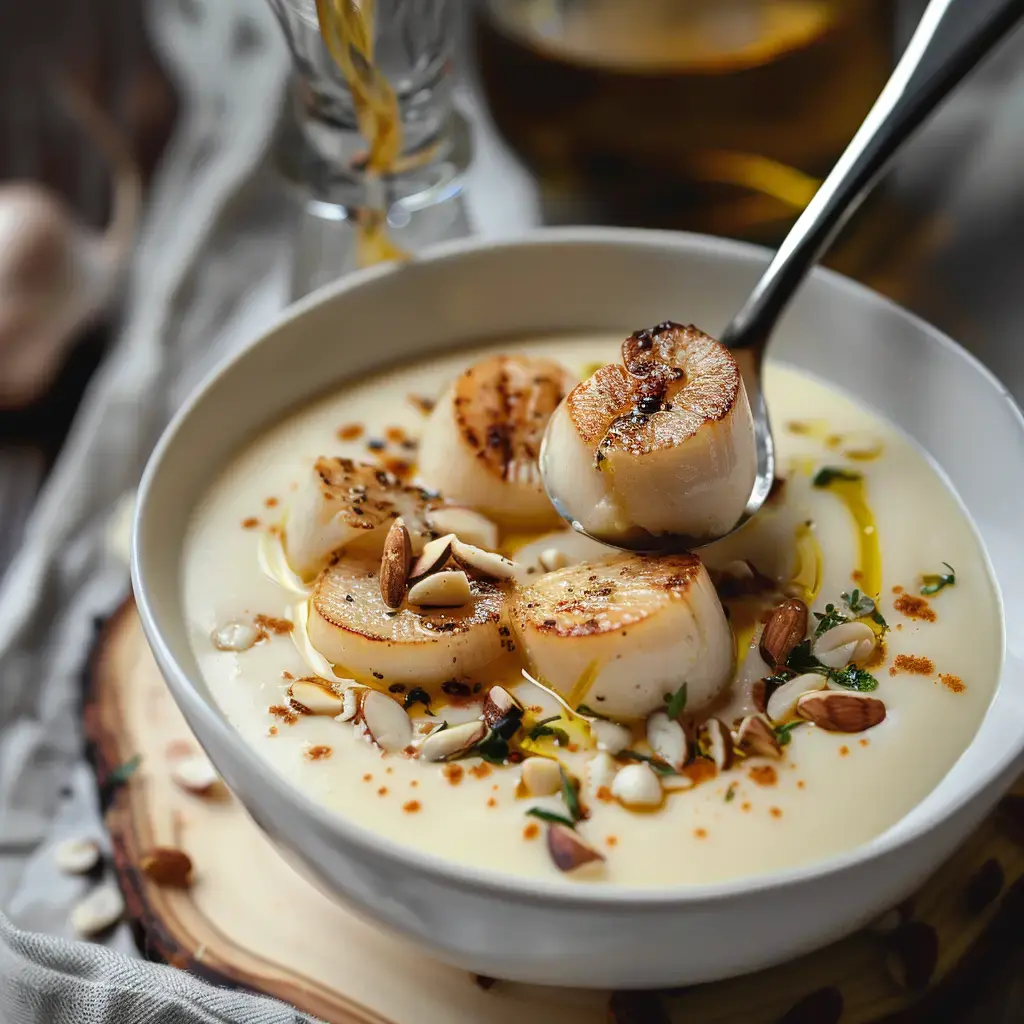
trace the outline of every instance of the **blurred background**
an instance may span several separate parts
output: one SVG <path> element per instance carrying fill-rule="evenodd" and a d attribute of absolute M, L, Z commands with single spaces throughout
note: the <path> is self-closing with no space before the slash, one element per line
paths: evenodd
<path fill-rule="evenodd" d="M 0 570 L 17 561 L 0 592 L 0 654 L 9 694 L 17 689 L 11 673 L 53 669 L 24 653 L 53 642 L 49 624 L 98 573 L 94 542 L 130 490 L 158 431 L 199 375 L 288 301 L 360 265 L 411 254 L 434 242 L 476 232 L 498 238 L 538 224 L 612 224 L 693 230 L 774 246 L 781 239 L 870 108 L 924 5 L 920 0 L 378 0 L 344 71 L 323 38 L 313 0 L 0 0 Z M 1018 33 L 947 103 L 845 230 L 825 261 L 933 321 L 990 365 L 1018 398 L 1024 397 L 1024 306 L 1018 297 L 1024 273 L 1024 39 Z M 0 852 L 0 906 L 21 876 Z M 124 570 L 88 607 L 102 613 L 125 584 Z M 8 783 L 0 808 L 44 806 Z M 19 841 L 28 850 L 45 826 L 25 816 Z M 0 734 L 0 777 L 12 745 Z M 67 628 L 82 650 L 87 630 Z M 79 747 L 69 739 L 62 754 L 75 759 Z"/>
<path fill-rule="evenodd" d="M 376 19 L 378 64 L 399 93 L 405 155 L 433 149 L 416 167 L 388 175 L 380 199 L 396 241 L 413 251 L 436 240 L 468 233 L 489 220 L 511 231 L 533 224 L 603 223 L 693 230 L 774 245 L 784 234 L 873 102 L 923 5 L 914 0 L 379 0 Z M 1024 380 L 1016 364 L 1014 292 L 1021 260 L 1017 235 L 1022 47 L 1009 44 L 945 109 L 863 209 L 826 262 L 920 312 L 980 354 L 1018 392 Z M 0 196 L 0 226 L 11 240 L 18 232 L 14 183 L 35 182 L 63 202 L 73 226 L 102 234 L 117 205 L 120 169 L 96 131 L 62 92 L 68 86 L 90 98 L 120 136 L 145 190 L 182 115 L 180 74 L 160 53 L 168 44 L 153 20 L 199 17 L 200 0 L 68 0 L 46 5 L 0 0 Z M 269 0 L 284 32 L 268 43 L 268 11 L 250 11 L 252 43 L 261 47 L 287 39 L 292 55 L 292 85 L 283 91 L 276 159 L 281 191 L 291 199 L 290 295 L 299 295 L 374 256 L 356 252 L 351 210 L 373 205 L 353 164 L 365 144 L 355 114 L 344 109 L 348 87 L 321 41 L 313 0 Z M 7 503 L 27 501 L 63 439 L 80 394 L 107 345 L 118 314 L 118 291 L 92 280 L 98 305 L 32 342 L 37 358 L 25 358 L 27 326 L 4 327 L 0 290 L 0 371 L 17 351 L 25 384 L 0 390 L 0 444 L 32 481 Z M 37 247 L 21 261 L 49 262 L 52 277 L 64 255 Z M 145 204 L 132 226 L 138 234 L 145 223 Z"/>

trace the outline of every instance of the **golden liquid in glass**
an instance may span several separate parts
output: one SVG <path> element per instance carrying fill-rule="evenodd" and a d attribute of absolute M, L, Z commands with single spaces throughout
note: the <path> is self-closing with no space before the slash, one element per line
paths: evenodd
<path fill-rule="evenodd" d="M 809 199 L 872 105 L 893 66 L 893 0 L 601 0 L 485 0 L 477 10 L 475 36 L 481 82 L 497 127 L 542 182 L 548 195 L 599 207 L 601 219 L 617 223 L 689 229 L 766 241 L 776 241 Z"/>
<path fill-rule="evenodd" d="M 387 175 L 396 171 L 402 149 L 402 122 L 395 92 L 374 63 L 373 43 L 376 0 L 315 0 L 322 37 L 350 88 L 359 129 L 368 146 L 364 167 L 369 193 Z M 363 267 L 390 260 L 409 258 L 408 254 L 392 242 L 388 234 L 387 209 L 382 205 L 370 205 L 356 211 L 356 248 L 358 266 Z"/>

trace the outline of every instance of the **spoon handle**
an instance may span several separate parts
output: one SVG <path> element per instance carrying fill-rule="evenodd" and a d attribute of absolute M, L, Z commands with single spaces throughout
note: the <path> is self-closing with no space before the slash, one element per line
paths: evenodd
<path fill-rule="evenodd" d="M 854 212 L 894 154 L 951 91 L 1024 14 L 1024 0 L 931 0 L 898 65 L 854 138 L 792 228 L 753 291 L 722 335 L 721 342 L 731 348 L 751 349 L 757 356 L 764 348 L 776 322 L 804 278 L 849 216 Z"/>

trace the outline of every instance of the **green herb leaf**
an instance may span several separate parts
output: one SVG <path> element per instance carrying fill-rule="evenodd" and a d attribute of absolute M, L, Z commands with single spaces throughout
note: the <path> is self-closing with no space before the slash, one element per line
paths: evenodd
<path fill-rule="evenodd" d="M 487 736 L 467 752 L 467 756 L 475 754 L 492 764 L 499 765 L 505 764 L 509 755 L 509 746 L 507 740 L 499 734 L 496 730 L 492 729 Z"/>
<path fill-rule="evenodd" d="M 578 714 L 588 717 L 606 721 L 610 720 L 607 716 L 597 711 L 585 704 L 579 704 L 576 709 Z"/>
<path fill-rule="evenodd" d="M 866 617 L 872 615 L 876 612 L 876 605 L 874 600 L 868 596 L 861 593 L 858 588 L 851 593 L 842 592 L 841 598 L 853 614 L 858 617 Z"/>
<path fill-rule="evenodd" d="M 943 562 L 943 564 L 949 572 L 942 574 L 927 574 L 922 577 L 923 585 L 919 593 L 930 596 L 937 593 L 947 586 L 955 585 L 956 581 L 955 570 L 947 563 Z"/>
<path fill-rule="evenodd" d="M 552 737 L 558 745 L 563 747 L 568 746 L 569 740 L 568 734 L 562 729 L 541 724 L 537 724 L 531 731 L 528 738 L 531 740 L 538 740 L 544 737 Z"/>
<path fill-rule="evenodd" d="M 807 723 L 801 720 L 796 720 L 777 726 L 774 730 L 775 736 L 780 746 L 785 746 L 790 743 L 792 730 Z"/>
<path fill-rule="evenodd" d="M 618 758 L 633 761 L 642 762 L 648 764 L 657 774 L 665 776 L 680 774 L 670 766 L 664 762 L 653 757 L 629 750 L 623 750 L 617 756 Z"/>
<path fill-rule="evenodd" d="M 127 761 L 119 765 L 112 769 L 107 778 L 108 785 L 122 785 L 136 772 L 142 761 L 141 755 L 136 754 Z"/>
<path fill-rule="evenodd" d="M 830 467 L 826 466 L 819 470 L 812 481 L 814 487 L 821 488 L 826 488 L 836 481 L 857 481 L 862 479 L 862 475 L 857 472 L 835 467 Z"/>
<path fill-rule="evenodd" d="M 667 703 L 667 707 L 666 712 L 669 718 L 675 720 L 685 709 L 687 701 L 687 683 L 683 682 L 677 691 L 671 695 Z"/>
<path fill-rule="evenodd" d="M 840 670 L 829 670 L 828 675 L 829 679 L 846 688 L 860 692 L 871 692 L 878 688 L 878 680 L 869 672 L 855 666 L 849 666 Z"/>
<path fill-rule="evenodd" d="M 846 615 L 839 611 L 834 604 L 830 603 L 826 605 L 824 613 L 813 612 L 814 616 L 818 620 L 814 636 L 819 636 L 830 629 L 845 622 L 849 621 Z"/>
<path fill-rule="evenodd" d="M 535 723 L 535 728 L 541 726 L 547 725 L 554 721 L 559 721 L 562 715 L 556 714 L 543 719 L 542 719 Z"/>
<path fill-rule="evenodd" d="M 810 639 L 805 639 L 795 646 L 787 659 L 786 667 L 798 675 L 810 672 L 818 672 L 824 674 L 824 668 L 814 656 L 812 652 Z"/>
<path fill-rule="evenodd" d="M 559 814 L 537 807 L 528 809 L 524 814 L 550 823 L 555 823 L 563 825 L 570 828 L 575 828 L 575 822 Z"/>
<path fill-rule="evenodd" d="M 407 710 L 415 704 L 420 703 L 424 704 L 429 711 L 431 701 L 431 697 L 426 691 L 419 687 L 415 687 L 406 693 L 403 702 L 403 707 Z"/>
<path fill-rule="evenodd" d="M 562 794 L 566 807 L 573 822 L 578 822 L 583 817 L 576 790 L 573 782 L 563 768 L 559 765 L 562 785 Z"/>
<path fill-rule="evenodd" d="M 735 798 L 737 785 L 736 783 L 731 783 L 725 794 L 724 800 L 727 803 L 731 802 Z"/>

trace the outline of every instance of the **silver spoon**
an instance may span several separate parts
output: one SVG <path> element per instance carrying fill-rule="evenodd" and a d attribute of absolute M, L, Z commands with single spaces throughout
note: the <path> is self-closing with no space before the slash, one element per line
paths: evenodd
<path fill-rule="evenodd" d="M 754 418 L 757 473 L 751 496 L 740 518 L 726 534 L 734 532 L 762 508 L 774 481 L 774 445 L 762 387 L 763 356 L 775 325 L 802 282 L 838 232 L 878 180 L 890 160 L 935 109 L 1024 14 L 1024 0 L 931 0 L 910 42 L 881 94 L 840 159 L 796 222 L 752 292 L 723 333 L 720 341 L 734 352 L 741 369 Z M 717 538 L 670 535 L 654 536 L 645 533 L 616 539 L 616 546 L 640 550 L 686 550 L 704 545 Z M 581 524 L 561 502 L 552 499 L 558 512 L 583 534 Z"/>

